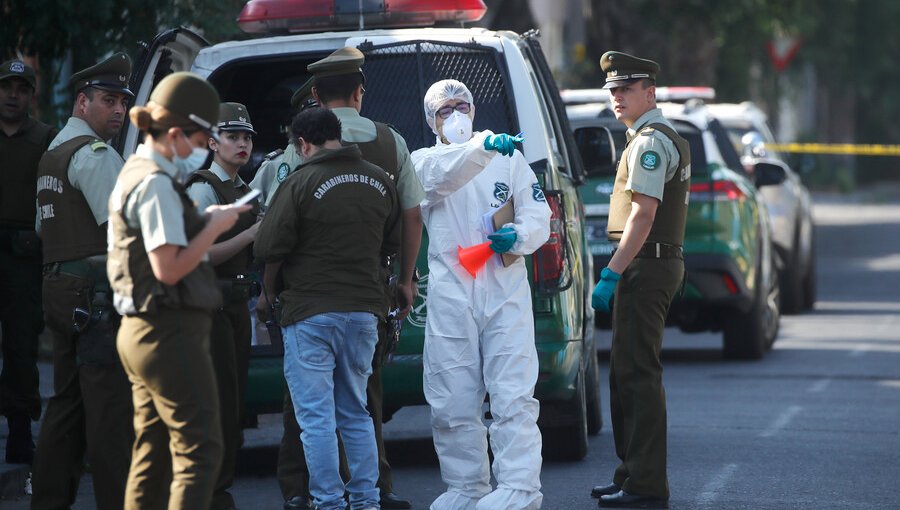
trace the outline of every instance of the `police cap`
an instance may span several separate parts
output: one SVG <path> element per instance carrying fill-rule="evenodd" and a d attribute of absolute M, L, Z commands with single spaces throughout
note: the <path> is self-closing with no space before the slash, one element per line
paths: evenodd
<path fill-rule="evenodd" d="M 217 124 L 219 131 L 246 131 L 253 134 L 257 134 L 253 127 L 248 111 L 244 105 L 236 102 L 226 102 L 219 105 L 218 122 Z"/>
<path fill-rule="evenodd" d="M 299 88 L 293 94 L 290 101 L 292 107 L 303 109 L 306 107 L 310 106 L 309 102 L 315 103 L 311 92 L 314 82 L 314 78 L 311 77 Z"/>
<path fill-rule="evenodd" d="M 92 87 L 112 92 L 125 94 L 134 98 L 134 93 L 127 88 L 132 66 L 131 61 L 127 54 L 119 52 L 96 64 L 73 74 L 69 83 L 76 94 L 86 87 Z"/>
<path fill-rule="evenodd" d="M 22 61 L 17 59 L 13 59 L 0 64 L 0 81 L 10 78 L 17 77 L 22 79 L 28 83 L 33 89 L 36 88 L 36 84 L 35 73 L 33 69 Z"/>
<path fill-rule="evenodd" d="M 607 73 L 605 89 L 610 89 L 633 83 L 641 79 L 645 79 L 656 80 L 656 75 L 659 71 L 659 64 L 651 60 L 638 58 L 628 54 L 616 51 L 608 51 L 602 55 L 600 62 L 601 69 Z"/>
<path fill-rule="evenodd" d="M 365 60 L 364 54 L 356 48 L 352 47 L 344 47 L 335 51 L 327 57 L 308 65 L 307 69 L 315 78 L 358 73 L 362 74 L 362 66 Z"/>
<path fill-rule="evenodd" d="M 171 112 L 190 121 L 218 141 L 218 129 L 216 125 L 219 117 L 219 96 L 215 88 L 208 82 L 196 74 L 188 72 L 177 72 L 167 76 L 160 81 L 151 93 L 149 100 L 164 107 Z"/>

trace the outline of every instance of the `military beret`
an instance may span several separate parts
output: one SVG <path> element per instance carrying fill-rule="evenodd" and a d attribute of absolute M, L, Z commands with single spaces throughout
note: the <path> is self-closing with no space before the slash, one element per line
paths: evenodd
<path fill-rule="evenodd" d="M 362 66 L 365 60 L 364 54 L 356 48 L 350 47 L 344 47 L 335 51 L 327 57 L 308 65 L 307 70 L 316 78 L 357 73 L 362 73 Z"/>
<path fill-rule="evenodd" d="M 208 82 L 196 74 L 188 72 L 177 72 L 167 76 L 160 81 L 151 93 L 149 100 L 164 107 L 171 112 L 191 121 L 201 129 L 218 141 L 218 129 L 216 125 L 219 117 L 219 96 L 215 88 Z"/>
<path fill-rule="evenodd" d="M 608 51 L 602 55 L 600 62 L 601 69 L 607 73 L 605 89 L 609 89 L 629 84 L 641 79 L 647 79 L 656 80 L 656 75 L 659 71 L 659 64 L 651 60 L 638 58 L 621 52 L 613 51 Z"/>
<path fill-rule="evenodd" d="M 220 131 L 247 131 L 253 134 L 257 134 L 253 127 L 249 114 L 246 108 L 243 104 L 232 102 L 220 103 L 219 109 L 217 126 Z"/>
<path fill-rule="evenodd" d="M 113 92 L 125 94 L 134 97 L 133 93 L 127 88 L 132 66 L 131 61 L 127 54 L 119 52 L 96 64 L 73 74 L 69 83 L 76 94 L 86 87 L 92 87 Z"/>
<path fill-rule="evenodd" d="M 308 105 L 305 103 L 316 102 L 312 97 L 312 87 L 315 79 L 311 77 L 299 88 L 293 94 L 290 101 L 292 107 L 302 109 Z"/>
<path fill-rule="evenodd" d="M 8 78 L 17 77 L 26 81 L 33 89 L 36 88 L 36 84 L 35 73 L 33 69 L 20 60 L 15 59 L 4 62 L 0 67 L 0 81 L 4 80 Z"/>

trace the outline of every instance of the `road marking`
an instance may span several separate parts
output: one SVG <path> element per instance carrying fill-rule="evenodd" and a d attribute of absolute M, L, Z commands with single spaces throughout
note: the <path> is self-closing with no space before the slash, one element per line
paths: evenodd
<path fill-rule="evenodd" d="M 778 416 L 772 424 L 759 435 L 762 437 L 772 437 L 785 428 L 802 409 L 802 406 L 791 406 Z"/>
<path fill-rule="evenodd" d="M 713 503 L 717 498 L 724 487 L 737 470 L 738 464 L 727 464 L 705 485 L 697 500 L 698 506 L 704 506 Z"/>
<path fill-rule="evenodd" d="M 869 346 L 867 345 L 862 345 L 851 351 L 849 354 L 850 357 L 859 357 L 863 355 L 869 350 Z"/>
<path fill-rule="evenodd" d="M 824 378 L 817 381 L 810 386 L 807 391 L 815 393 L 824 391 L 828 387 L 831 382 L 831 378 Z"/>

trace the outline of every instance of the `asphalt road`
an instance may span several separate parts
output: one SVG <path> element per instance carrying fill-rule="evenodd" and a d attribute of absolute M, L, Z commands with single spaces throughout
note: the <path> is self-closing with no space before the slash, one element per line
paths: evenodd
<path fill-rule="evenodd" d="M 668 398 L 671 509 L 900 509 L 900 498 L 895 485 L 900 477 L 900 205 L 864 205 L 820 199 L 816 204 L 819 300 L 813 313 L 783 318 L 775 348 L 759 362 L 727 362 L 721 359 L 719 334 L 688 335 L 667 329 L 664 344 L 664 379 Z M 397 492 L 413 501 L 415 509 L 424 509 L 444 489 L 431 445 L 426 408 L 402 409 L 385 428 Z M 606 428 L 591 440 L 588 458 L 578 463 L 545 463 L 542 473 L 544 509 L 580 509 L 597 508 L 588 493 L 594 484 L 609 482 L 616 463 L 610 430 Z M 274 476 L 275 448 L 281 430 L 278 416 L 264 416 L 259 429 L 249 431 L 234 492 L 240 509 L 281 509 L 281 499 Z M 92 490 L 86 479 L 74 509 L 93 509 Z M 0 500 L 0 508 L 27 509 L 27 497 L 17 502 Z M 599 332 L 599 341 L 608 345 L 608 332 Z M 605 370 L 602 394 L 606 399 Z"/>

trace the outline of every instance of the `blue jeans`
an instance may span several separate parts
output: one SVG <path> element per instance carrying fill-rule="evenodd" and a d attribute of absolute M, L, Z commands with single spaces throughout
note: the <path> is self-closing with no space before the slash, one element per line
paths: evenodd
<path fill-rule="evenodd" d="M 372 420 L 366 408 L 366 383 L 370 374 L 377 337 L 377 317 L 366 312 L 332 312 L 313 316 L 284 328 L 284 372 L 295 408 L 297 420 L 302 430 L 301 437 L 310 474 L 310 492 L 319 510 L 343 510 L 346 504 L 344 498 L 345 486 L 340 476 L 338 447 L 335 429 L 340 431 L 351 475 L 345 489 L 350 495 L 351 509 L 379 508 L 380 495 L 376 485 L 378 474 L 378 458 Z"/>

